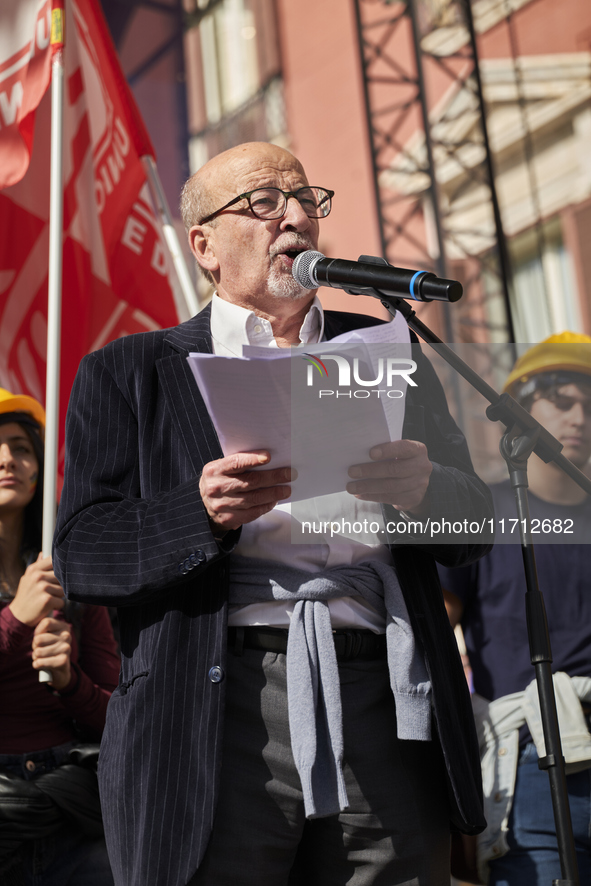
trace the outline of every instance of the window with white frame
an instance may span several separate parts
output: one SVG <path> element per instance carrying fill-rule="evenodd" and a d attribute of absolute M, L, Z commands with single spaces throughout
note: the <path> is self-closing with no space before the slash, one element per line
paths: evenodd
<path fill-rule="evenodd" d="M 580 331 L 582 324 L 574 276 L 569 255 L 563 243 L 560 221 L 556 218 L 544 224 L 540 231 L 532 230 L 513 238 L 509 243 L 513 272 L 513 289 L 511 301 L 516 340 L 520 342 L 539 342 L 550 335 L 567 330 Z"/>

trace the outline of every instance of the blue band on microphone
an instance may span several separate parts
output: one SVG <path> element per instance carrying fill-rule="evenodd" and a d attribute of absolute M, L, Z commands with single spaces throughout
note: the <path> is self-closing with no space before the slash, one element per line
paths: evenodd
<path fill-rule="evenodd" d="M 409 287 L 411 297 L 415 300 L 420 300 L 418 296 L 414 293 L 414 283 L 417 277 L 426 272 L 424 270 L 420 270 L 415 273 L 411 279 Z"/>

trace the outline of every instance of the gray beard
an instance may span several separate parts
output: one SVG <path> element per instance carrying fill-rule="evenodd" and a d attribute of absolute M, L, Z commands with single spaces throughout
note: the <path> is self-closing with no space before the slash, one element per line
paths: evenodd
<path fill-rule="evenodd" d="M 267 283 L 269 292 L 277 298 L 288 299 L 296 301 L 310 296 L 310 290 L 303 287 L 290 275 L 277 272 L 272 267 Z"/>

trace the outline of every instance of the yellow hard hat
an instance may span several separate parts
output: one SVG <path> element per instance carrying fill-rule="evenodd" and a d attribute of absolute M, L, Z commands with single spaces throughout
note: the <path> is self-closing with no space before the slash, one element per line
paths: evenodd
<path fill-rule="evenodd" d="M 567 331 L 549 337 L 540 343 L 527 350 L 516 362 L 505 383 L 503 390 L 512 393 L 517 383 L 525 383 L 533 376 L 544 373 L 561 371 L 587 375 L 591 376 L 591 337 Z"/>
<path fill-rule="evenodd" d="M 30 415 L 44 430 L 45 426 L 45 411 L 39 402 L 30 396 L 13 394 L 6 389 L 0 388 L 0 415 L 15 412 L 21 412 Z"/>

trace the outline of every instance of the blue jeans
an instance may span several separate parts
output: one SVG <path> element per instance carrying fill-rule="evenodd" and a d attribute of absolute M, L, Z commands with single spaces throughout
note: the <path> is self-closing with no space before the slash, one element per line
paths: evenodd
<path fill-rule="evenodd" d="M 508 842 L 511 850 L 502 857 L 489 863 L 491 872 L 488 886 L 551 886 L 553 880 L 562 878 L 548 774 L 538 768 L 538 758 L 534 743 L 529 743 L 523 751 L 519 760 L 513 805 L 509 820 Z M 581 884 L 591 883 L 591 769 L 567 777 L 568 794 Z"/>

